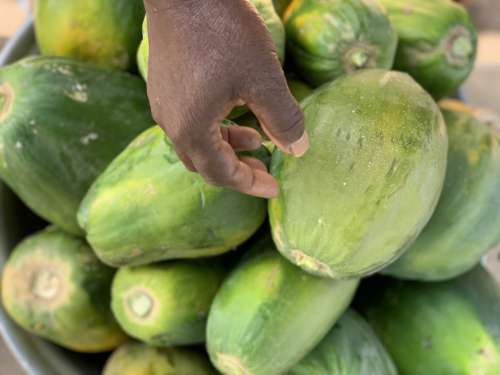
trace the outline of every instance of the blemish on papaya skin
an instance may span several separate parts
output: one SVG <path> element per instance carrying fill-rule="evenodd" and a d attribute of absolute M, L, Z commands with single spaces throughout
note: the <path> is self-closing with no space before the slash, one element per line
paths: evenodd
<path fill-rule="evenodd" d="M 3 281 L 13 286 L 5 292 L 4 298 L 11 300 L 15 303 L 30 309 L 51 310 L 55 310 L 68 302 L 73 291 L 74 287 L 70 282 L 71 274 L 70 266 L 63 262 L 46 259 L 42 254 L 34 253 L 27 259 L 23 259 L 21 263 L 15 267 L 6 267 L 4 271 Z"/>
<path fill-rule="evenodd" d="M 4 121 L 10 113 L 13 105 L 15 95 L 11 85 L 8 83 L 4 83 L 0 85 L 0 122 Z"/>
<path fill-rule="evenodd" d="M 328 265 L 306 254 L 300 250 L 293 250 L 290 252 L 290 256 L 295 263 L 300 267 L 315 274 L 318 274 L 326 276 L 333 277 L 333 273 Z"/>
<path fill-rule="evenodd" d="M 428 349 L 432 349 L 433 344 L 432 343 L 432 337 L 428 336 L 423 340 L 422 344 L 423 348 Z"/>
<path fill-rule="evenodd" d="M 280 269 L 279 265 L 277 265 L 273 267 L 268 277 L 266 286 L 267 286 L 268 289 L 273 289 L 277 283 L 279 274 L 280 273 Z"/>
<path fill-rule="evenodd" d="M 235 356 L 222 353 L 216 353 L 216 361 L 220 369 L 223 369 L 224 372 L 233 375 L 250 375 L 250 373 L 243 365 L 240 359 Z"/>

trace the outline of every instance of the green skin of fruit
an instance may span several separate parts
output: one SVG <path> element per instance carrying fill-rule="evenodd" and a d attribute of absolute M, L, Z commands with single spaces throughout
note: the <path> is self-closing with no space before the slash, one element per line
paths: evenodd
<path fill-rule="evenodd" d="M 482 267 L 478 267 L 471 272 L 451 281 L 435 283 L 422 283 L 385 280 L 373 286 L 360 296 L 361 310 L 392 356 L 401 374 L 410 375 L 451 374 L 469 374 L 498 375 L 500 366 L 500 286 Z"/>
<path fill-rule="evenodd" d="M 147 81 L 148 71 L 148 67 L 149 45 L 147 27 L 147 17 L 144 17 L 142 28 L 142 39 L 140 43 L 139 47 L 137 51 L 137 64 L 140 75 Z"/>
<path fill-rule="evenodd" d="M 291 1 L 292 0 L 272 0 L 276 12 L 281 18 L 285 12 Z"/>
<path fill-rule="evenodd" d="M 100 263 L 86 243 L 78 238 L 54 228 L 49 228 L 27 238 L 14 249 L 4 268 L 2 276 L 2 293 L 3 305 L 10 316 L 22 327 L 28 331 L 74 351 L 85 352 L 98 352 L 111 350 L 128 339 L 116 323 L 110 309 L 110 286 L 115 271 Z"/>
<path fill-rule="evenodd" d="M 168 259 L 213 256 L 229 251 L 245 241 L 260 227 L 266 217 L 266 201 L 230 190 L 207 184 L 199 174 L 188 171 L 179 160 L 170 142 L 159 127 L 152 127 L 134 140 L 125 151 L 116 158 L 92 186 L 82 203 L 78 216 L 80 224 L 86 231 L 88 240 L 101 260 L 113 266 L 138 265 Z"/>
<path fill-rule="evenodd" d="M 399 278 L 429 281 L 443 280 L 455 277 L 473 268 L 487 251 L 500 242 L 500 170 L 500 130 L 494 128 L 500 123 L 497 117 L 496 122 L 488 123 L 490 117 L 483 112 L 474 110 L 456 101 L 445 101 L 441 106 L 447 126 L 449 138 L 448 164 L 444 186 L 438 205 L 431 219 L 421 234 L 405 254 L 383 272 Z"/>
<path fill-rule="evenodd" d="M 357 279 L 338 281 L 309 275 L 291 264 L 277 253 L 269 238 L 255 245 L 249 256 L 226 279 L 216 297 L 210 311 L 207 326 L 207 349 L 213 364 L 224 374 L 244 375 L 281 374 L 289 369 L 309 352 L 325 335 L 348 306 L 358 285 Z"/>
<path fill-rule="evenodd" d="M 397 375 L 397 371 L 391 358 L 382 344 L 370 326 L 356 311 L 349 308 L 321 342 L 308 355 L 292 368 L 287 374 L 293 375 Z"/>
<path fill-rule="evenodd" d="M 157 348 L 136 342 L 130 342 L 123 345 L 114 352 L 107 361 L 102 375 L 215 375 L 216 373 L 205 355 L 192 349 L 174 348 Z"/>
<path fill-rule="evenodd" d="M 379 70 L 363 70 L 323 86 L 301 103 L 310 140 L 310 149 L 302 158 L 295 158 L 275 149 L 270 170 L 280 184 L 280 196 L 269 201 L 269 214 L 274 240 L 280 252 L 296 265 L 313 274 L 335 278 L 361 277 L 382 269 L 398 257 L 406 245 L 418 235 L 429 219 L 438 201 L 445 175 L 447 151 L 446 127 L 438 107 L 429 95 L 406 74 Z"/>
<path fill-rule="evenodd" d="M 388 18 L 385 11 L 378 0 L 294 0 L 288 8 L 284 18 L 288 48 L 296 66 L 303 79 L 315 86 L 331 81 L 342 75 L 362 69 L 371 68 L 391 69 L 393 65 L 397 43 L 397 35 Z"/>
<path fill-rule="evenodd" d="M 134 65 L 134 57 L 141 38 L 141 23 L 145 13 L 142 0 L 125 0 L 105 1 L 95 0 L 77 1 L 55 0 L 36 0 L 35 5 L 35 31 L 38 45 L 43 55 L 67 57 L 82 61 L 95 63 L 99 66 L 120 69 L 128 69 Z"/>
<path fill-rule="evenodd" d="M 0 69 L 0 176 L 32 210 L 45 219 L 74 234 L 83 234 L 76 220 L 76 214 L 81 200 L 92 183 L 118 153 L 124 149 L 133 138 L 153 124 L 151 117 L 144 83 L 141 79 L 124 72 L 106 70 L 64 58 L 34 57 Z"/>
<path fill-rule="evenodd" d="M 436 99 L 453 94 L 469 75 L 474 65 L 477 47 L 477 32 L 465 8 L 455 2 L 448 0 L 380 0 L 386 8 L 390 19 L 396 29 L 399 36 L 399 43 L 395 61 L 395 69 L 407 72 L 429 92 Z"/>
<path fill-rule="evenodd" d="M 205 341 L 206 320 L 211 303 L 226 274 L 225 269 L 214 263 L 194 261 L 174 261 L 176 262 L 160 263 L 137 267 L 123 267 L 117 273 L 113 281 L 112 290 L 112 310 L 117 320 L 121 326 L 129 335 L 154 346 L 169 346 L 201 343 Z"/>

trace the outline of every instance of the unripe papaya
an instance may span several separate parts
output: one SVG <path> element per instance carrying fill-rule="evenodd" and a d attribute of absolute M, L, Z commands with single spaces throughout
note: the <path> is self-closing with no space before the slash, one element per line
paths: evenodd
<path fill-rule="evenodd" d="M 215 375 L 215 371 L 206 356 L 199 352 L 193 349 L 175 348 L 160 348 L 152 347 L 142 343 L 134 342 L 129 342 L 116 349 L 107 361 L 102 375 Z"/>
<path fill-rule="evenodd" d="M 154 346 L 169 346 L 201 343 L 205 341 L 205 330 L 208 311 L 215 295 L 225 275 L 225 269 L 215 263 L 196 261 L 176 261 L 165 263 L 158 263 L 146 266 L 121 268 L 115 276 L 112 287 L 112 310 L 121 327 L 130 335 Z"/>
<path fill-rule="evenodd" d="M 210 311 L 207 326 L 207 348 L 213 364 L 224 374 L 243 374 L 247 375 L 278 374 L 284 373 L 309 352 L 323 338 L 350 303 L 358 284 L 356 279 L 341 281 L 317 277 L 304 272 L 279 255 L 269 238 L 264 238 L 253 245 L 245 259 L 237 266 L 224 282 L 214 301 Z"/>
<path fill-rule="evenodd" d="M 331 81 L 342 75 L 354 72 L 360 69 L 373 68 L 392 69 L 397 43 L 397 34 L 379 0 L 294 0 L 287 9 L 284 19 L 288 49 L 292 57 L 298 72 L 304 80 L 315 86 Z"/>
<path fill-rule="evenodd" d="M 276 11 L 279 16 L 282 17 L 285 12 L 291 1 L 292 0 L 273 0 L 273 4 Z"/>
<path fill-rule="evenodd" d="M 473 270 L 457 278 L 447 281 L 431 283 L 400 281 L 392 279 L 369 280 L 359 295 L 359 308 L 380 338 L 391 355 L 401 374 L 409 375 L 452 374 L 473 374 L 498 375 L 500 370 L 500 286 L 491 274 L 479 266 Z"/>
<path fill-rule="evenodd" d="M 0 176 L 23 201 L 38 215 L 69 232 L 79 235 L 83 234 L 76 220 L 76 213 L 81 201 L 91 184 L 112 160 L 139 134 L 153 124 L 144 82 L 140 78 L 124 72 L 110 70 L 64 58 L 36 56 L 28 58 L 0 69 Z"/>
<path fill-rule="evenodd" d="M 465 8 L 456 2 L 451 0 L 380 0 L 387 10 L 390 19 L 397 31 L 399 39 L 394 68 L 408 73 L 436 99 L 453 94 L 469 75 L 473 68 L 477 49 L 477 32 Z"/>
<path fill-rule="evenodd" d="M 270 170 L 280 183 L 280 195 L 269 201 L 269 212 L 274 240 L 279 251 L 296 265 L 313 274 L 335 278 L 360 277 L 380 270 L 400 256 L 409 242 L 415 239 L 429 219 L 438 201 L 445 175 L 447 151 L 447 139 L 445 123 L 437 105 L 430 96 L 407 74 L 380 70 L 362 70 L 323 86 L 302 102 L 306 126 L 310 140 L 310 149 L 302 158 L 296 158 L 275 149 Z"/>
<path fill-rule="evenodd" d="M 266 216 L 266 201 L 225 188 L 216 187 L 206 183 L 200 175 L 187 170 L 177 156 L 171 142 L 160 127 L 152 127 L 136 138 L 110 165 L 92 186 L 82 203 L 78 216 L 80 224 L 86 231 L 88 240 L 101 260 L 111 266 L 139 265 L 167 259 L 203 257 L 217 255 L 230 250 L 244 242 L 260 227 Z"/>
<path fill-rule="evenodd" d="M 464 273 L 475 266 L 485 253 L 500 242 L 500 119 L 488 112 L 468 107 L 458 101 L 446 100 L 440 104 L 447 126 L 449 138 L 448 164 L 444 186 L 438 205 L 431 219 L 417 239 L 405 254 L 383 272 L 399 278 L 432 281 L 449 279 Z"/>
<path fill-rule="evenodd" d="M 134 57 L 141 38 L 140 25 L 145 13 L 142 0 L 116 0 L 110 1 L 92 0 L 78 1 L 56 0 L 38 0 L 34 2 L 35 30 L 38 45 L 43 55 L 66 57 L 107 67 L 121 69 L 127 69 L 134 65 Z"/>
<path fill-rule="evenodd" d="M 397 370 L 391 358 L 371 327 L 355 310 L 348 309 L 337 322 L 324 339 L 304 358 L 289 371 L 286 375 L 397 375 Z"/>
<path fill-rule="evenodd" d="M 30 332 L 45 338 L 71 350 L 82 352 L 98 352 L 111 350 L 128 339 L 116 322 L 110 309 L 110 285 L 115 271 L 100 263 L 86 243 L 78 238 L 54 228 L 49 228 L 27 238 L 16 247 L 7 262 L 2 274 L 2 293 L 3 305 L 10 316 L 22 327 Z"/>

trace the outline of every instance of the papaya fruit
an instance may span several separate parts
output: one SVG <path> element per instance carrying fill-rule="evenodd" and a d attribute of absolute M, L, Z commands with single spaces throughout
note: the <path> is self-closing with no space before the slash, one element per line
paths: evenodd
<path fill-rule="evenodd" d="M 400 373 L 408 375 L 421 375 L 438 374 L 442 375 L 471 374 L 498 375 L 500 370 L 500 288 L 498 282 L 479 265 L 470 272 L 452 280 L 433 283 L 393 280 L 395 279 L 368 280 L 358 298 L 361 311 L 380 338 L 391 355 Z"/>
<path fill-rule="evenodd" d="M 469 75 L 473 68 L 477 49 L 477 32 L 465 8 L 461 5 L 451 0 L 380 0 L 387 10 L 388 15 L 398 34 L 399 40 L 394 67 L 395 69 L 407 72 L 437 100 L 449 95 L 453 94 Z"/>
<path fill-rule="evenodd" d="M 313 90 L 311 87 L 302 81 L 294 77 L 287 77 L 287 83 L 290 90 L 295 99 L 299 102 L 306 98 L 310 95 L 312 94 Z"/>
<path fill-rule="evenodd" d="M 274 9 L 279 16 L 282 17 L 285 12 L 291 1 L 292 0 L 273 0 Z"/>
<path fill-rule="evenodd" d="M 124 72 L 98 68 L 87 64 L 63 58 L 45 57 L 38 56 L 25 59 L 14 64 L 0 69 L 0 176 L 10 187 L 35 213 L 69 232 L 79 235 L 83 233 L 76 220 L 76 213 L 81 200 L 92 183 L 119 152 L 123 150 L 132 139 L 153 124 L 144 83 L 141 79 Z"/>
<path fill-rule="evenodd" d="M 380 2 L 375 0 L 293 0 L 286 12 L 284 19 L 288 49 L 297 71 L 303 79 L 313 86 L 317 86 L 358 70 L 369 68 L 391 69 L 393 65 L 397 43 L 397 34 Z"/>
<path fill-rule="evenodd" d="M 241 374 L 252 375 L 284 373 L 309 352 L 327 333 L 348 306 L 358 285 L 358 280 L 354 279 L 341 281 L 317 277 L 303 272 L 278 254 L 270 238 L 265 238 L 255 242 L 250 251 L 228 277 L 217 294 L 210 310 L 207 325 L 207 349 L 212 362 L 218 370 L 225 374 Z"/>
<path fill-rule="evenodd" d="M 188 171 L 178 158 L 170 141 L 159 127 L 152 127 L 137 137 L 110 165 L 92 186 L 83 201 L 78 215 L 79 221 L 96 253 L 103 262 L 113 266 L 136 265 L 177 258 L 189 258 L 218 255 L 234 248 L 245 241 L 260 227 L 266 216 L 266 201 L 230 190 L 207 184 L 199 174 Z"/>
<path fill-rule="evenodd" d="M 417 239 L 404 255 L 382 272 L 400 278 L 427 281 L 435 281 L 449 279 L 466 272 L 475 266 L 483 255 L 500 242 L 500 153 L 500 119 L 484 111 L 472 108 L 454 100 L 446 100 L 440 104 L 446 122 L 449 139 L 448 164 L 443 191 L 436 209 L 431 219 Z"/>
<path fill-rule="evenodd" d="M 77 1 L 55 0 L 36 0 L 34 4 L 35 33 L 39 48 L 43 55 L 66 57 L 86 62 L 90 62 L 103 67 L 127 70 L 134 65 L 135 53 L 141 39 L 141 23 L 145 13 L 143 0 L 123 0 L 105 1 L 95 0 Z"/>
<path fill-rule="evenodd" d="M 114 270 L 100 263 L 88 245 L 79 238 L 52 227 L 29 236 L 16 247 L 8 259 L 2 274 L 2 302 L 7 312 L 14 321 L 28 331 L 74 351 L 83 352 L 99 352 L 111 350 L 128 339 L 116 322 L 109 307 L 110 301 L 110 288 Z"/>
<path fill-rule="evenodd" d="M 147 17 L 144 17 L 142 28 L 142 39 L 139 45 L 137 52 L 137 66 L 140 74 L 147 82 L 148 70 L 149 45 L 147 27 Z"/>
<path fill-rule="evenodd" d="M 214 375 L 217 374 L 204 354 L 192 349 L 178 348 L 158 348 L 149 346 L 142 343 L 134 342 L 124 344 L 114 351 L 107 361 L 102 375 Z"/>
<path fill-rule="evenodd" d="M 118 270 L 112 284 L 112 310 L 118 322 L 126 333 L 133 337 L 155 346 L 169 346 L 201 343 L 205 341 L 205 330 L 208 311 L 215 295 L 225 275 L 225 269 L 213 262 L 189 261 L 175 261 L 136 267 L 124 267 Z"/>
<path fill-rule="evenodd" d="M 337 322 L 324 339 L 304 358 L 289 371 L 286 375 L 397 375 L 397 370 L 387 351 L 368 323 L 354 309 L 348 309 Z"/>
<path fill-rule="evenodd" d="M 321 87 L 301 103 L 310 140 L 310 149 L 302 158 L 295 158 L 275 149 L 272 157 L 271 171 L 280 184 L 280 195 L 269 201 L 269 214 L 273 237 L 279 251 L 292 262 L 307 271 L 316 275 L 337 278 L 361 277 L 378 271 L 399 257 L 406 247 L 420 232 L 429 219 L 437 203 L 444 181 L 447 153 L 447 137 L 445 124 L 437 104 L 408 74 L 374 69 L 361 71 L 345 76 Z"/>

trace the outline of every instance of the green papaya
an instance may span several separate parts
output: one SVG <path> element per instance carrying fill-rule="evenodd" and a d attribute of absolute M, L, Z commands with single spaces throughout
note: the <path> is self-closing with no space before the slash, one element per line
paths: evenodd
<path fill-rule="evenodd" d="M 290 90 L 295 99 L 299 102 L 303 100 L 313 93 L 313 89 L 308 85 L 300 80 L 294 77 L 293 78 L 289 77 L 287 77 L 287 83 Z"/>
<path fill-rule="evenodd" d="M 138 48 L 137 53 L 137 66 L 140 74 L 147 82 L 148 70 L 149 45 L 148 37 L 147 28 L 147 17 L 144 17 L 142 28 L 142 34 L 143 36 Z"/>
<path fill-rule="evenodd" d="M 282 17 L 285 12 L 291 1 L 292 0 L 273 0 L 274 9 L 279 16 Z"/>
<path fill-rule="evenodd" d="M 342 316 L 323 340 L 303 359 L 290 370 L 287 375 L 397 375 L 397 371 L 391 358 L 371 327 L 356 311 L 349 309 Z"/>
<path fill-rule="evenodd" d="M 440 103 L 447 126 L 449 138 L 448 164 L 443 191 L 436 209 L 431 219 L 415 242 L 404 255 L 382 272 L 400 278 L 427 281 L 443 280 L 455 277 L 473 268 L 484 254 L 500 241 L 500 127 L 500 120 L 485 112 L 468 107 L 457 101 L 447 100 Z"/>
<path fill-rule="evenodd" d="M 76 219 L 76 213 L 81 200 L 93 181 L 113 159 L 133 138 L 153 124 L 144 83 L 141 79 L 124 72 L 103 69 L 64 58 L 42 57 L 32 57 L 0 69 L 0 176 L 33 211 L 45 219 L 74 234 L 82 234 Z"/>
<path fill-rule="evenodd" d="M 436 99 L 453 94 L 469 75 L 473 68 L 477 49 L 477 32 L 465 8 L 461 5 L 451 0 L 381 0 L 382 4 L 386 7 L 389 17 L 399 36 L 399 42 L 394 65 L 395 69 L 407 72 L 419 83 Z"/>
<path fill-rule="evenodd" d="M 92 186 L 83 201 L 78 215 L 79 221 L 96 253 L 103 262 L 115 266 L 146 264 L 164 259 L 187 258 L 218 255 L 232 249 L 247 240 L 262 224 L 266 215 L 266 201 L 230 190 L 207 184 L 200 175 L 188 171 L 178 158 L 170 141 L 159 127 L 153 127 L 143 133 L 132 142 L 125 151 L 118 156 Z"/>
<path fill-rule="evenodd" d="M 107 361 L 102 375 L 215 375 L 215 371 L 206 357 L 202 354 L 192 349 L 176 348 L 157 348 L 136 342 L 130 342 L 123 345 L 113 352 Z"/>
<path fill-rule="evenodd" d="M 34 4 L 35 34 L 42 55 L 67 57 L 82 61 L 94 63 L 100 66 L 119 69 L 129 69 L 134 63 L 134 57 L 141 38 L 141 23 L 145 13 L 143 0 L 122 0 L 106 1 L 94 0 L 78 1 L 56 0 L 37 0 Z"/>
<path fill-rule="evenodd" d="M 2 273 L 2 295 L 3 305 L 11 318 L 28 331 L 74 351 L 85 352 L 98 352 L 111 350 L 128 339 L 116 322 L 109 307 L 110 301 L 110 286 L 115 271 L 100 263 L 88 245 L 79 238 L 54 228 L 49 228 L 28 237 L 15 248 L 9 258 Z"/>
<path fill-rule="evenodd" d="M 293 0 L 286 13 L 284 19 L 288 49 L 295 64 L 297 72 L 309 83 L 315 86 L 331 81 L 341 76 L 362 69 L 371 68 L 392 69 L 397 45 L 397 35 L 384 9 L 378 0 Z"/>
<path fill-rule="evenodd" d="M 310 149 L 302 158 L 296 158 L 275 149 L 271 164 L 271 171 L 280 184 L 280 196 L 269 201 L 269 214 L 274 240 L 279 251 L 292 262 L 313 274 L 335 278 L 361 277 L 378 271 L 400 256 L 406 245 L 418 235 L 429 219 L 437 203 L 445 175 L 447 151 L 446 127 L 438 107 L 429 95 L 406 74 L 380 70 L 362 70 L 323 86 L 301 103 L 310 140 Z"/>
<path fill-rule="evenodd" d="M 224 282 L 214 301 L 209 314 L 207 326 L 207 349 L 213 364 L 224 374 L 243 374 L 247 375 L 280 374 L 288 370 L 311 350 L 326 334 L 350 303 L 358 284 L 356 279 L 340 281 L 308 275 L 279 255 L 269 237 L 256 242 L 250 250 L 250 254 L 237 266 Z"/>
<path fill-rule="evenodd" d="M 442 375 L 469 374 L 498 375 L 500 371 L 500 285 L 480 266 L 472 271 L 453 280 L 434 283 L 422 283 L 387 279 L 376 282 L 369 280 L 359 297 L 361 310 L 390 353 L 400 373 L 407 375 L 424 375 L 437 374 Z"/>
<path fill-rule="evenodd" d="M 206 320 L 211 303 L 225 276 L 224 268 L 214 263 L 195 261 L 176 261 L 136 267 L 123 267 L 117 272 L 112 285 L 112 310 L 119 324 L 129 335 L 154 346 L 168 346 L 201 343 L 205 341 Z"/>

